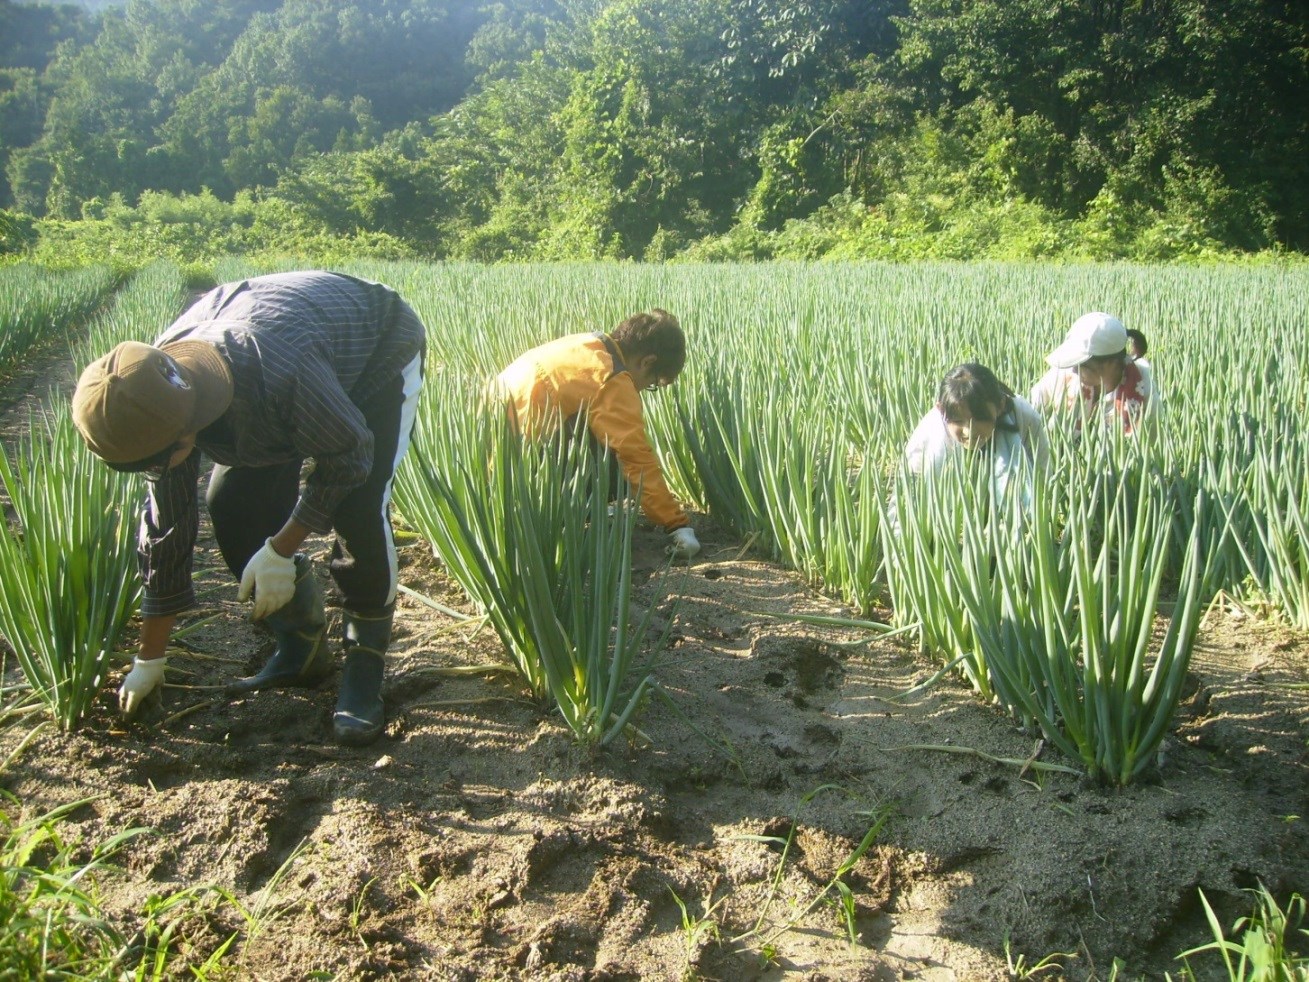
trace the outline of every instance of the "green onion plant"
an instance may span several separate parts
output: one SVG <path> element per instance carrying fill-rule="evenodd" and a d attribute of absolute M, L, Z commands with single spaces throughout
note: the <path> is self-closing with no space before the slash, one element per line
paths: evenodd
<path fill-rule="evenodd" d="M 955 665 L 982 699 L 989 701 L 995 696 L 984 653 L 974 644 L 972 623 L 960 592 L 970 581 L 990 582 L 990 555 L 986 490 L 990 476 L 962 455 L 955 455 L 943 469 L 918 476 L 901 473 L 893 480 L 894 495 L 882 506 L 881 528 L 887 586 L 892 605 L 894 627 L 903 628 L 916 624 L 920 650 L 934 659 Z"/>
<path fill-rule="evenodd" d="M 83 717 L 106 678 L 109 661 L 138 605 L 140 590 L 135 547 L 138 478 L 114 472 L 85 449 L 62 397 L 51 393 L 46 416 L 34 419 L 26 437 L 0 459 L 0 478 L 11 509 L 0 533 L 0 633 L 12 648 L 33 691 L 64 730 L 72 730 Z M 175 317 L 185 299 L 184 282 L 176 266 L 160 262 L 139 273 L 116 296 L 112 305 L 92 320 L 84 338 L 71 343 L 79 366 L 102 354 L 121 340 L 151 336 Z"/>
<path fill-rule="evenodd" d="M 131 506 L 134 478 L 113 471 L 86 451 L 66 409 L 60 407 L 47 419 L 35 421 L 12 455 L 0 455 L 0 481 L 14 513 L 0 531 L 0 632 L 14 651 L 31 687 L 65 732 L 77 727 L 107 676 L 108 662 L 138 605 L 140 589 L 135 550 L 136 521 Z"/>
<path fill-rule="evenodd" d="M 579 743 L 604 746 L 625 730 L 654 683 L 650 664 L 663 639 L 649 645 L 650 611 L 636 621 L 631 616 L 631 540 L 637 517 L 636 503 L 623 497 L 610 510 L 610 456 L 592 454 L 583 437 L 537 443 L 519 438 L 498 405 L 470 415 L 453 386 L 432 394 L 422 421 L 423 445 L 415 448 L 397 483 L 398 507 L 489 620 L 532 698 L 554 705 Z"/>
<path fill-rule="evenodd" d="M 0 378 L 6 375 L 36 348 L 54 341 L 68 342 L 103 303 L 116 284 L 116 278 L 108 267 L 99 265 L 65 271 L 54 271 L 27 264 L 0 267 Z"/>
<path fill-rule="evenodd" d="M 1046 498 L 1035 498 L 1029 520 L 1015 523 L 1026 529 L 1023 544 L 996 550 L 995 588 L 982 598 L 970 582 L 964 594 L 979 648 L 984 650 L 1002 704 L 1022 720 L 1037 725 L 1046 739 L 1083 764 L 1088 776 L 1125 785 L 1155 764 L 1155 755 L 1177 709 L 1201 612 L 1205 567 L 1197 525 L 1189 538 L 1181 576 L 1161 640 L 1154 642 L 1161 587 L 1167 567 L 1172 518 L 1162 488 L 1150 485 L 1133 495 L 1125 482 L 1111 495 L 1102 497 L 1102 510 L 1071 509 L 1067 526 L 1058 531 Z"/>
<path fill-rule="evenodd" d="M 1302 433 L 1288 448 L 1277 452 L 1261 447 L 1254 460 L 1253 522 L 1258 552 L 1238 539 L 1256 583 L 1278 604 L 1290 624 L 1300 630 L 1309 629 L 1309 480 L 1309 466 L 1304 455 L 1309 449 L 1309 441 Z M 1256 562 L 1255 555 L 1263 559 L 1263 563 Z"/>

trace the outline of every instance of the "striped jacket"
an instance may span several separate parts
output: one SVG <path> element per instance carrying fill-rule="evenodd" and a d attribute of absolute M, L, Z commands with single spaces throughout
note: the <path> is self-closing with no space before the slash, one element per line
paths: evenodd
<path fill-rule="evenodd" d="M 384 390 L 425 347 L 423 327 L 396 292 L 383 285 L 328 272 L 295 272 L 263 276 L 221 285 L 203 296 L 156 339 L 156 346 L 186 339 L 210 342 L 228 364 L 234 384 L 233 401 L 224 415 L 197 435 L 197 447 L 216 464 L 255 467 L 312 459 L 314 465 L 303 485 L 292 515 L 315 532 L 328 532 L 340 502 L 367 478 L 373 465 L 373 437 L 360 407 Z M 194 453 L 149 488 L 137 544 L 143 581 L 142 613 L 148 617 L 177 613 L 193 605 L 192 554 L 198 531 L 200 454 Z"/>

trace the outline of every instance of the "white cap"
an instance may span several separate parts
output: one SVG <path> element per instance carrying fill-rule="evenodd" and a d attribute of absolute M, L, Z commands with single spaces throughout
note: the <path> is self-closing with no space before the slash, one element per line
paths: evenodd
<path fill-rule="evenodd" d="M 1093 312 L 1082 315 L 1074 322 L 1062 343 L 1047 356 L 1046 361 L 1052 368 L 1071 369 L 1094 357 L 1114 354 L 1125 351 L 1127 344 L 1126 328 L 1116 317 L 1100 312 Z"/>

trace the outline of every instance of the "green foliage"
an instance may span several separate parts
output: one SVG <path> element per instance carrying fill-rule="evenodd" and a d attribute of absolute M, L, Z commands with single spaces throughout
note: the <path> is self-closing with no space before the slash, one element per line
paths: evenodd
<path fill-rule="evenodd" d="M 704 240 L 687 249 L 687 258 L 717 261 L 776 259 L 857 259 L 899 261 L 958 259 L 962 258 L 1008 260 L 1064 257 L 1079 253 L 1087 258 L 1109 259 L 1117 257 L 1110 251 L 1091 256 L 1073 248 L 1073 225 L 1031 202 L 1017 200 L 992 202 L 948 193 L 911 193 L 897 191 L 873 207 L 847 193 L 839 194 L 807 219 L 789 221 L 775 233 L 742 225 L 721 238 Z"/>
<path fill-rule="evenodd" d="M 37 73 L 32 68 L 0 68 L 0 135 L 0 172 L 5 171 L 14 148 L 28 146 L 39 137 L 48 99 L 39 84 Z M 12 204 L 14 198 L 7 181 L 0 183 L 0 208 Z"/>
<path fill-rule="evenodd" d="M 333 265 L 354 258 L 401 258 L 409 255 L 412 248 L 398 237 L 355 224 L 348 229 L 330 227 L 309 201 L 291 201 L 273 194 L 259 197 L 242 193 L 233 203 L 224 202 L 207 190 L 195 195 L 146 192 L 137 207 L 129 207 L 119 197 L 87 203 L 85 219 L 73 222 L 47 218 L 37 223 L 40 239 L 28 254 L 31 261 L 54 267 L 74 267 L 91 262 L 106 262 L 128 270 L 142 267 L 157 258 L 165 258 L 182 265 L 211 264 L 229 255 L 242 254 L 256 258 L 296 256 L 303 263 Z"/>
<path fill-rule="evenodd" d="M 1069 507 L 1067 528 L 1056 538 L 1053 511 L 1045 511 L 1049 487 L 1036 494 L 1027 530 L 1002 529 L 1016 538 L 988 543 L 996 564 L 994 577 L 984 569 L 959 579 L 975 640 L 972 651 L 992 677 L 1000 704 L 1028 724 L 1036 723 L 1047 740 L 1081 761 L 1088 775 L 1124 786 L 1155 765 L 1155 752 L 1169 727 L 1180 700 L 1206 586 L 1201 551 L 1203 523 L 1193 523 L 1177 593 L 1163 640 L 1153 652 L 1151 635 L 1169 560 L 1169 529 L 1172 523 L 1161 487 L 1147 481 L 1127 492 L 1133 475 L 1122 474 L 1117 492 L 1101 490 L 1087 474 L 1071 483 L 1090 492 Z M 1105 498 L 1102 510 L 1095 507 L 1096 495 Z"/>
<path fill-rule="evenodd" d="M 43 70 L 62 41 L 78 42 L 86 40 L 91 35 L 92 25 L 88 18 L 70 4 L 50 5 L 21 4 L 6 0 L 0 7 L 0 64 L 38 71 Z"/>
<path fill-rule="evenodd" d="M 375 3 L 248 0 L 217 5 L 162 0 L 107 14 L 93 44 L 63 49 L 48 73 L 55 88 L 41 139 L 24 154 L 51 162 L 46 175 L 27 163 L 9 180 L 30 183 L 16 199 L 32 212 L 75 218 L 84 200 L 120 193 L 130 200 L 145 190 L 197 192 L 206 185 L 227 196 L 242 188 L 273 184 L 283 169 L 331 149 L 360 149 L 377 143 L 382 131 L 451 107 L 468 84 L 460 47 L 475 27 L 472 12 L 429 1 Z"/>
<path fill-rule="evenodd" d="M 331 152 L 314 158 L 301 169 L 284 173 L 273 194 L 304 228 L 319 228 L 325 234 L 352 238 L 387 235 L 398 241 L 391 255 L 402 255 L 411 250 L 438 253 L 448 251 L 442 226 L 432 221 L 432 215 L 448 211 L 450 198 L 443 174 L 428 157 L 407 154 L 392 145 L 355 152 Z"/>
<path fill-rule="evenodd" d="M 274 184 L 277 176 L 295 162 L 309 159 L 335 146 L 349 146 L 355 138 L 351 132 L 367 127 L 366 109 L 361 105 L 353 112 L 337 98 L 330 96 L 320 99 L 289 85 L 280 85 L 255 93 L 252 113 L 229 127 L 230 152 L 224 163 L 225 176 L 233 186 L 246 188 Z"/>
<path fill-rule="evenodd" d="M 594 458 L 583 436 L 533 445 L 512 430 L 501 407 L 486 404 L 484 413 L 468 413 L 470 389 L 447 381 L 444 391 L 425 400 L 418 424 L 429 440 L 429 451 L 414 450 L 397 480 L 397 505 L 496 630 L 509 660 L 534 699 L 555 707 L 579 744 L 602 747 L 624 732 L 656 686 L 649 668 L 665 637 L 647 645 L 651 613 L 636 621 L 631 614 L 631 539 L 636 520 L 636 502 L 623 498 L 609 511 L 609 455 Z"/>
<path fill-rule="evenodd" d="M 1260 223 L 1259 213 L 1237 207 L 1241 197 L 1220 185 L 1206 198 L 1203 186 L 1169 179 L 1166 185 L 1177 193 L 1159 208 L 1118 194 L 1113 181 L 1093 200 L 1084 218 L 1071 221 L 1024 197 L 994 199 L 958 188 L 957 175 L 951 174 L 943 189 L 920 183 L 915 191 L 895 190 L 873 206 L 847 192 L 837 195 L 807 218 L 789 220 L 776 232 L 742 224 L 722 236 L 703 239 L 684 250 L 684 258 L 712 261 L 796 259 L 915 261 L 920 260 L 973 259 L 1008 261 L 1031 259 L 1167 262 L 1210 261 L 1232 255 L 1230 241 L 1219 237 L 1239 222 L 1246 242 L 1260 241 L 1251 223 Z M 1271 242 L 1265 238 L 1260 248 L 1275 258 Z"/>
<path fill-rule="evenodd" d="M 36 240 L 34 221 L 29 217 L 20 213 L 0 210 L 0 256 L 17 253 L 30 247 Z"/>
<path fill-rule="evenodd" d="M 1253 252 L 1273 245 L 1273 219 L 1265 204 L 1252 194 L 1236 192 L 1227 185 L 1215 167 L 1200 167 L 1178 158 L 1162 170 L 1163 184 L 1157 197 L 1128 178 L 1113 176 L 1089 204 L 1085 216 L 1077 225 L 1083 243 L 1079 251 L 1093 259 L 1104 255 L 1153 261 L 1212 258 L 1235 246 Z"/>
<path fill-rule="evenodd" d="M 252 252 L 291 248 L 307 255 L 424 255 L 476 259 L 861 257 L 894 259 L 1038 257 L 1193 261 L 1231 252 L 1309 248 L 1309 109 L 1301 94 L 1309 87 L 1309 23 L 1296 6 L 1249 0 L 1183 0 L 1166 4 L 1025 0 L 651 0 L 508 0 L 485 6 L 429 0 L 243 0 L 220 4 L 156 0 L 106 12 L 100 19 L 3 10 L 6 17 L 41 20 L 32 42 L 0 42 L 0 206 L 68 221 L 156 193 L 289 202 L 291 224 L 254 227 L 233 246 Z M 191 247 L 154 229 L 134 251 Z"/>
<path fill-rule="evenodd" d="M 140 925 L 134 935 L 126 935 L 100 903 L 95 877 L 112 870 L 110 860 L 149 830 L 131 827 L 88 849 L 61 829 L 67 818 L 93 799 L 76 801 L 35 817 L 24 817 L 15 800 L 6 794 L 15 807 L 0 808 L 0 979 L 120 979 L 151 980 L 176 977 L 175 972 L 188 967 L 197 978 L 219 967 L 234 937 L 203 952 L 188 935 L 203 935 L 208 900 L 222 897 L 221 892 L 201 886 L 149 897 L 135 918 Z M 199 923 L 201 931 L 187 930 Z"/>

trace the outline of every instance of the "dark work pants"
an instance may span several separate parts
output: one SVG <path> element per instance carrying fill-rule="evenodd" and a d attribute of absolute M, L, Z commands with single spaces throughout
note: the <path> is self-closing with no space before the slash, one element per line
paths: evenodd
<path fill-rule="evenodd" d="M 396 554 L 388 510 L 394 474 L 408 448 L 422 379 L 421 354 L 396 379 L 360 408 L 374 439 L 373 466 L 367 480 L 344 497 L 334 516 L 330 572 L 342 594 L 346 610 L 367 616 L 381 615 L 394 603 L 398 582 Z M 301 461 L 295 460 L 263 467 L 214 466 L 205 496 L 219 550 L 230 570 L 239 578 L 250 558 L 286 523 L 299 497 Z"/>

